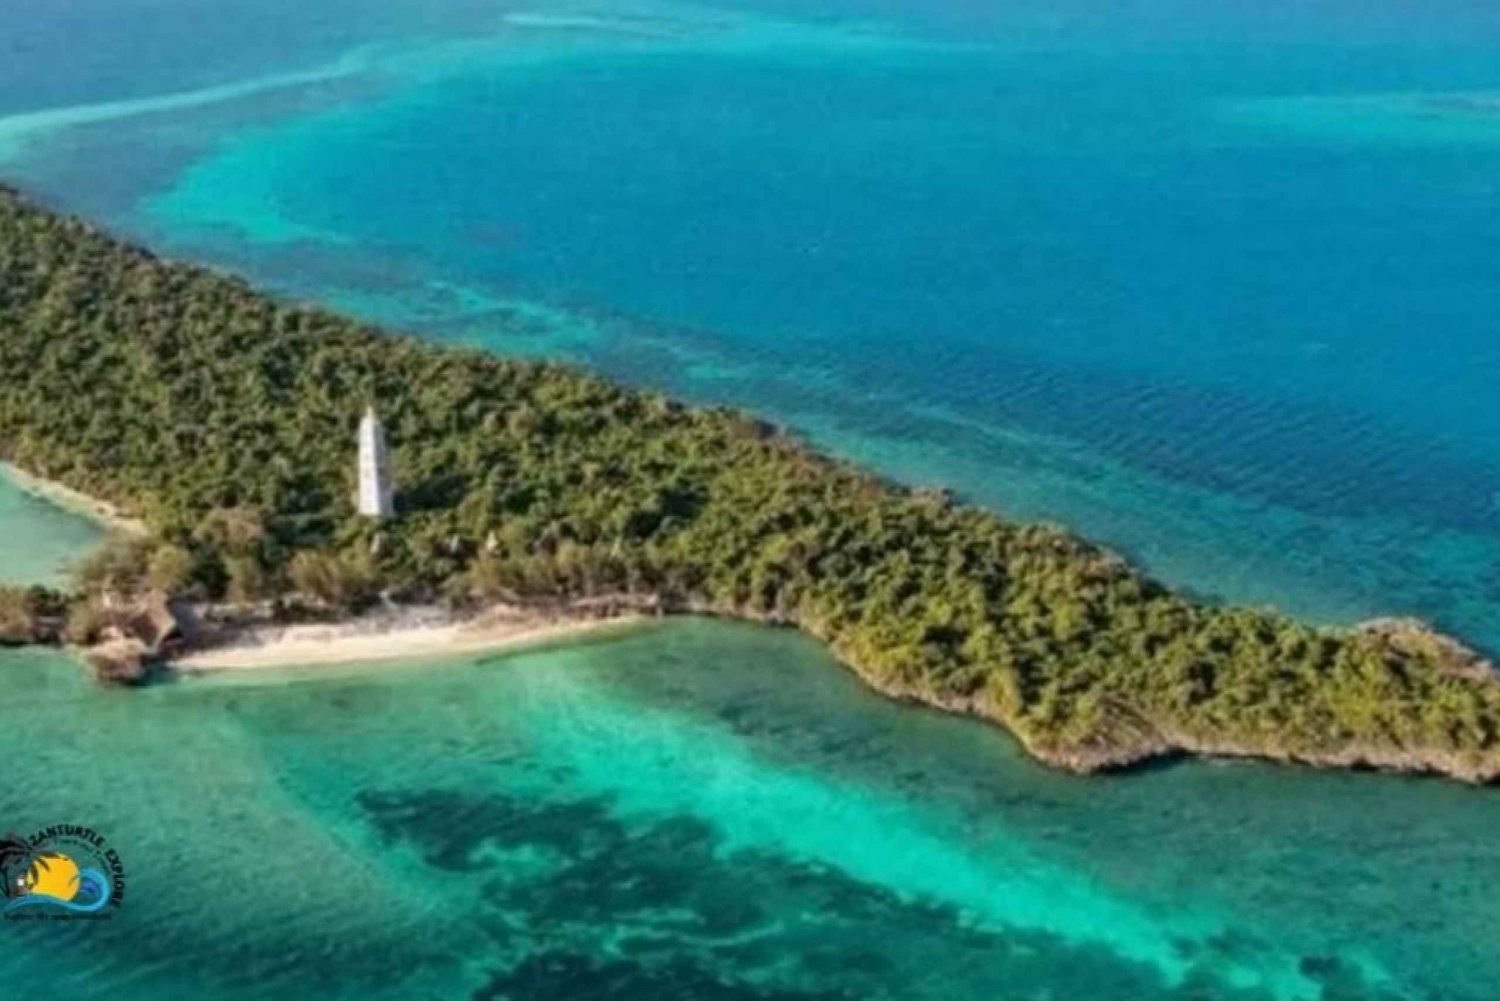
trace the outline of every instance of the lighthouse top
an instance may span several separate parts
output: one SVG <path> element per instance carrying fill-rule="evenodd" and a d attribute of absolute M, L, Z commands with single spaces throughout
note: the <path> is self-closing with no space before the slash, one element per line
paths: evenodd
<path fill-rule="evenodd" d="M 388 448 L 383 424 L 372 406 L 367 409 L 360 423 L 358 437 L 358 511 L 363 517 L 386 518 L 393 515 L 394 510 Z"/>

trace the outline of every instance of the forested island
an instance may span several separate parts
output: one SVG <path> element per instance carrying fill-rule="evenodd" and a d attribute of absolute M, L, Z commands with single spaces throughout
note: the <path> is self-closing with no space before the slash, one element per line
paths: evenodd
<path fill-rule="evenodd" d="M 476 607 L 508 602 L 587 607 L 589 602 L 740 617 L 795 626 L 828 643 L 839 659 L 880 692 L 1001 722 L 1040 760 L 1085 772 L 1186 752 L 1436 772 L 1479 783 L 1500 778 L 1500 684 L 1490 663 L 1414 623 L 1386 622 L 1353 629 L 1314 628 L 1268 611 L 1217 607 L 1177 596 L 1104 550 L 1054 527 L 1013 524 L 937 492 L 905 489 L 818 453 L 768 424 L 731 410 L 687 406 L 559 366 L 512 360 L 382 332 L 316 308 L 276 301 L 231 277 L 167 261 L 0 190 L 0 459 L 129 511 L 148 531 L 113 541 L 87 562 L 73 591 L 0 589 L 0 641 L 90 644 L 153 596 L 217 607 L 254 607 L 353 616 L 377 600 Z M 397 518 L 376 522 L 355 513 L 353 432 L 366 405 L 377 402 L 394 444 Z"/>

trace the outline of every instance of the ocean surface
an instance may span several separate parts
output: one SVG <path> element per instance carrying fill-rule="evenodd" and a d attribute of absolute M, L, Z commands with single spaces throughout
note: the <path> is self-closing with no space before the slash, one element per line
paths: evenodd
<path fill-rule="evenodd" d="M 0 585 L 65 584 L 69 572 L 103 537 L 103 532 L 91 522 L 36 497 L 7 477 L 4 469 L 0 467 Z"/>
<path fill-rule="evenodd" d="M 126 869 L 126 901 L 109 923 L 0 924 L 0 981 L 15 998 L 425 998 L 734 1001 L 1095 998 L 1104 1001 L 1492 1001 L 1500 970 L 1492 881 L 1500 863 L 1500 799 L 1448 783 L 1227 764 L 1174 767 L 1102 781 L 1064 777 L 1028 762 L 994 729 L 890 703 L 867 691 L 814 644 L 788 632 L 689 620 L 583 646 L 438 665 L 280 672 L 183 681 L 136 693 L 98 690 L 55 654 L 5 654 L 0 751 L 11 764 L 0 790 L 0 815 L 11 828 L 85 822 L 119 846 Z"/>
<path fill-rule="evenodd" d="M 708 7 L 634 2 L 85 0 L 49 5 L 0 0 L 0 177 L 169 254 L 229 268 L 262 286 L 458 344 L 568 361 L 698 400 L 742 404 L 904 481 L 943 485 L 1010 516 L 1058 520 L 1120 550 L 1171 584 L 1217 600 L 1273 605 L 1321 622 L 1410 613 L 1500 651 L 1500 127 L 1500 7 L 1466 0 L 1163 0 L 722 2 Z M 187 682 L 133 695 L 92 691 L 59 658 L 5 653 L 0 825 L 92 824 L 128 850 L 131 904 L 111 923 L 0 930 L 0 981 L 30 997 L 880 998 L 1491 1001 L 1500 994 L 1496 797 L 1435 782 L 1191 764 L 1095 782 L 1042 773 L 996 731 L 886 704 L 862 692 L 811 643 L 758 629 L 686 622 L 618 641 L 506 659 L 333 677 Z M 95 531 L 0 484 L 0 581 L 47 579 L 94 541 Z"/>

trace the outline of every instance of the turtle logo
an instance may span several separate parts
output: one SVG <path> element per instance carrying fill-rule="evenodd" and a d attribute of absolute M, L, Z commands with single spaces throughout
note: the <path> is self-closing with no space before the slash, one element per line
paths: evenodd
<path fill-rule="evenodd" d="M 90 829 L 75 825 L 60 825 L 40 831 L 28 838 L 11 833 L 0 840 L 0 875 L 3 879 L 3 914 L 7 920 L 25 918 L 57 920 L 72 918 L 103 918 L 123 901 L 124 871 L 118 852 L 107 845 L 105 838 Z"/>

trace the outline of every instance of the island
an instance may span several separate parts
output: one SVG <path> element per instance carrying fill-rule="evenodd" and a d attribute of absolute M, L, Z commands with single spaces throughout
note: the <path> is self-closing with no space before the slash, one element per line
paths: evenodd
<path fill-rule="evenodd" d="M 1489 661 L 1419 623 L 1393 619 L 1351 628 L 1314 628 L 1271 611 L 1223 607 L 1177 595 L 1108 551 L 1052 526 L 1015 524 L 937 491 L 905 488 L 815 451 L 779 428 L 734 410 L 688 406 L 562 366 L 516 360 L 379 331 L 315 307 L 279 301 L 212 269 L 170 262 L 0 188 L 0 459 L 135 520 L 86 562 L 74 588 L 0 591 L 0 640 L 93 646 L 127 641 L 149 659 L 178 656 L 186 618 L 264 628 L 357 623 L 372 609 L 441 609 L 476 618 L 521 610 L 557 619 L 676 613 L 728 616 L 798 628 L 829 645 L 838 660 L 883 694 L 1001 723 L 1040 761 L 1086 773 L 1186 753 L 1438 773 L 1475 783 L 1500 779 L 1500 681 Z M 360 512 L 352 442 L 370 405 L 379 406 L 395 490 L 388 518 Z"/>

